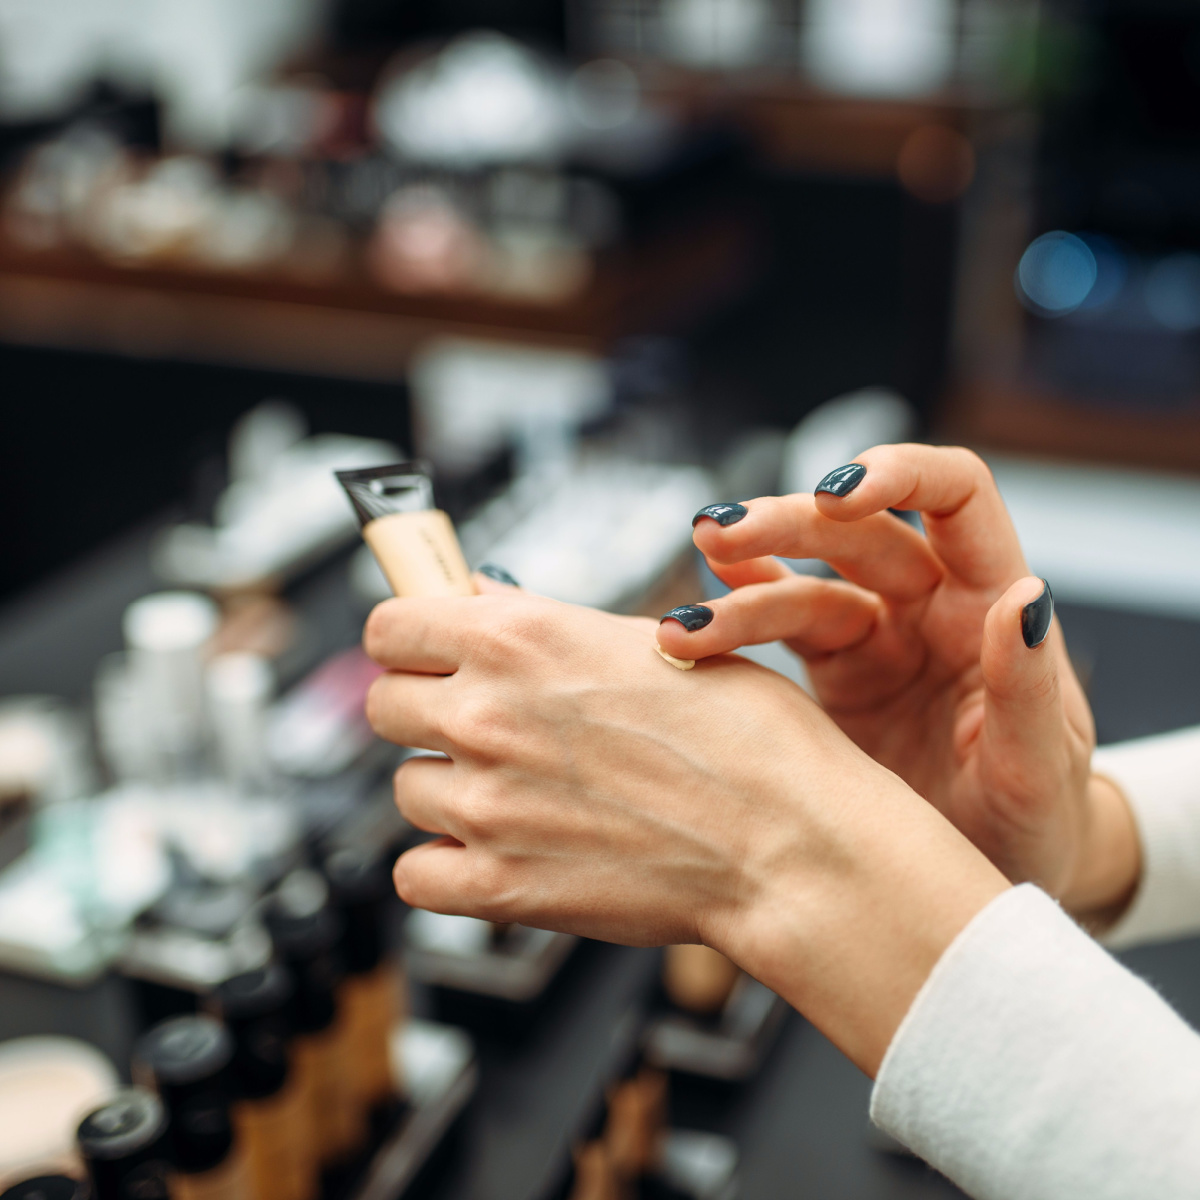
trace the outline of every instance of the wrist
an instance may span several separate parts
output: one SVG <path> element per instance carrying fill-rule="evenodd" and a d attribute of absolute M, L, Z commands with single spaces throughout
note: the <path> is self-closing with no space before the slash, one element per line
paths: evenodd
<path fill-rule="evenodd" d="M 789 1001 L 868 1075 L 874 1076 L 899 1025 L 942 954 L 978 912 L 1011 885 L 989 861 L 930 806 L 888 772 L 880 772 L 886 784 L 865 798 L 863 819 L 843 823 L 852 840 L 834 848 L 816 868 L 795 872 L 783 867 L 753 890 L 756 900 L 725 927 L 716 947 Z"/>
<path fill-rule="evenodd" d="M 1088 820 L 1077 867 L 1070 885 L 1061 896 L 1063 907 L 1078 921 L 1093 932 L 1100 932 L 1114 923 L 1127 908 L 1137 890 L 1142 868 L 1140 840 L 1129 804 L 1116 784 L 1104 776 L 1093 773 L 1087 782 L 1087 804 Z"/>

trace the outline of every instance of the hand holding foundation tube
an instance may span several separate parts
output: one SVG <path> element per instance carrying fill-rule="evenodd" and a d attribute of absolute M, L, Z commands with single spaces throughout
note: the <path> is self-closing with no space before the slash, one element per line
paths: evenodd
<path fill-rule="evenodd" d="M 795 1004 L 867 1071 L 874 1070 L 903 1014 L 940 954 L 973 915 L 1008 884 L 982 855 L 904 783 L 856 748 L 800 689 L 777 674 L 734 656 L 717 656 L 688 676 L 668 669 L 647 651 L 654 625 L 504 589 L 472 597 L 397 598 L 376 606 L 364 633 L 366 651 L 387 669 L 368 694 L 368 718 L 383 738 L 446 755 L 411 757 L 395 775 L 397 805 L 412 825 L 440 836 L 401 855 L 394 874 L 400 896 L 413 906 L 642 945 L 699 941 L 721 952 Z"/>

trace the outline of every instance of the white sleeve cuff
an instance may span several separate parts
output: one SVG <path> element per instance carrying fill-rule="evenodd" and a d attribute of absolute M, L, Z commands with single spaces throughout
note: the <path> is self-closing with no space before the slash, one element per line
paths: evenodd
<path fill-rule="evenodd" d="M 1144 983 L 1123 968 L 1034 886 L 1024 885 L 1005 892 L 978 914 L 939 960 L 890 1044 L 872 1093 L 871 1119 L 979 1200 L 1132 1200 L 1142 1197 L 1171 1200 L 1195 1197 L 1200 1189 L 1200 1038 Z"/>
<path fill-rule="evenodd" d="M 1115 949 L 1142 942 L 1170 939 L 1200 932 L 1200 727 L 1097 749 L 1093 759 L 1094 769 L 1117 784 L 1129 801 L 1142 846 L 1142 878 L 1128 911 L 1101 939 Z"/>

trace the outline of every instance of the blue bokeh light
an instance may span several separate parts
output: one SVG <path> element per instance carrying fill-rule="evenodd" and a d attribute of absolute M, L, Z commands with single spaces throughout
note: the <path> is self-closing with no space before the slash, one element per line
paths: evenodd
<path fill-rule="evenodd" d="M 1082 238 L 1064 231 L 1053 231 L 1040 236 L 1031 243 L 1022 256 L 1016 272 L 1017 294 L 1026 307 L 1042 316 L 1061 316 L 1078 309 L 1087 299 L 1096 283 L 1098 272 L 1097 260 L 1092 250 Z"/>

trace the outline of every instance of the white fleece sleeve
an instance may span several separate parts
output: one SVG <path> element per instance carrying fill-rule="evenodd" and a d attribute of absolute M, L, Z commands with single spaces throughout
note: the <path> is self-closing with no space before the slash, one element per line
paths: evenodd
<path fill-rule="evenodd" d="M 1093 769 L 1114 781 L 1128 798 L 1140 838 L 1143 858 L 1141 882 L 1127 912 L 1100 940 L 1118 949 L 1142 942 L 1167 940 L 1200 932 L 1200 727 L 1100 748 L 1093 757 Z"/>
<path fill-rule="evenodd" d="M 1033 885 L 1021 885 L 1002 894 L 975 917 L 943 955 L 911 1007 L 887 1051 L 872 1093 L 871 1119 L 979 1200 L 1193 1200 L 1200 1195 L 1200 1037 L 1147 985 L 1121 966 Z"/>

